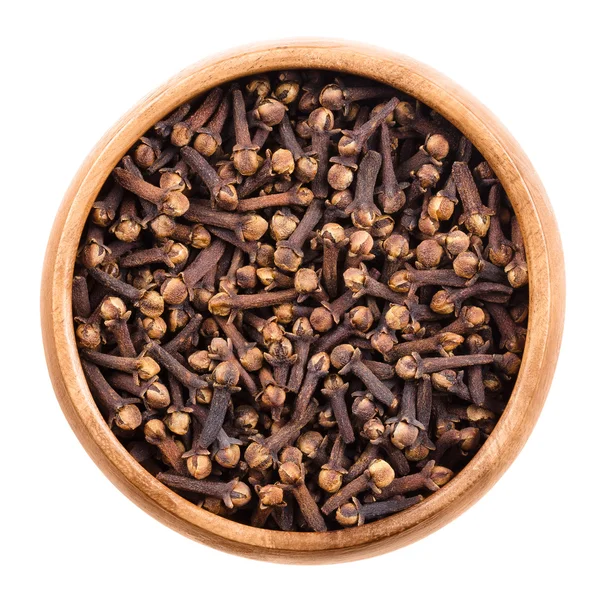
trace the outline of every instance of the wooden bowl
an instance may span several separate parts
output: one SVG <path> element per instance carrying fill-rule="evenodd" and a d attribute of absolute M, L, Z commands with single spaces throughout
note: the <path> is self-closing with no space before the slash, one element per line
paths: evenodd
<path fill-rule="evenodd" d="M 520 147 L 493 115 L 476 100 L 446 77 L 407 57 L 360 45 L 337 42 L 303 40 L 248 47 L 196 63 L 166 83 L 131 110 L 104 136 L 79 169 L 61 205 L 51 233 L 44 266 L 41 305 L 44 344 L 51 380 L 65 416 L 88 453 L 114 484 L 133 501 L 158 520 L 190 538 L 225 551 L 252 558 L 289 563 L 325 563 L 346 561 L 373 556 L 409 544 L 427 535 L 454 519 L 486 493 L 514 460 L 530 434 L 544 403 L 556 364 L 562 334 L 565 296 L 563 256 L 557 225 L 542 184 Z M 358 528 L 324 533 L 301 533 L 270 531 L 241 525 L 198 508 L 160 483 L 133 459 L 106 425 L 88 389 L 76 348 L 71 307 L 71 282 L 77 247 L 90 208 L 107 177 L 124 154 L 145 131 L 178 106 L 213 87 L 244 76 L 279 69 L 327 69 L 364 76 L 402 90 L 427 104 L 460 129 L 476 146 L 494 170 L 507 193 L 521 225 L 529 264 L 530 302 L 528 335 L 521 370 L 506 410 L 488 440 L 464 470 L 428 499 L 404 512 Z"/>

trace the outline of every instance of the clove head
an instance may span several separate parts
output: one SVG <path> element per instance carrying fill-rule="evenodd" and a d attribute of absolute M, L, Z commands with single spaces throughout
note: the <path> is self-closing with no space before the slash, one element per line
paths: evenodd
<path fill-rule="evenodd" d="M 290 303 L 283 303 L 273 307 L 273 311 L 275 318 L 277 322 L 283 325 L 287 325 L 293 321 L 294 317 L 294 305 Z"/>
<path fill-rule="evenodd" d="M 147 388 L 144 399 L 147 406 L 152 409 L 157 410 L 161 410 L 167 408 L 170 404 L 171 400 L 169 390 L 166 385 L 165 385 L 159 381 L 155 381 Z"/>
<path fill-rule="evenodd" d="M 417 268 L 426 269 L 431 269 L 435 268 L 439 265 L 443 255 L 443 249 L 435 239 L 428 239 L 430 240 L 425 240 L 418 245 L 416 249 L 416 255 L 417 261 L 415 264 Z"/>
<path fill-rule="evenodd" d="M 331 363 L 336 369 L 340 370 L 348 364 L 349 364 L 353 356 L 355 349 L 351 344 L 343 344 L 335 347 L 332 351 L 330 357 Z"/>
<path fill-rule="evenodd" d="M 405 235 L 399 234 L 392 234 L 382 242 L 382 247 L 386 255 L 389 260 L 396 260 L 408 256 L 410 250 L 408 241 Z"/>
<path fill-rule="evenodd" d="M 394 428 L 390 439 L 393 445 L 402 450 L 413 445 L 416 441 L 419 433 L 419 429 L 416 426 L 403 421 L 399 421 Z"/>
<path fill-rule="evenodd" d="M 336 520 L 341 526 L 346 527 L 351 527 L 357 525 L 359 522 L 359 511 L 356 505 L 352 502 L 347 502 L 338 508 L 335 515 Z"/>
<path fill-rule="evenodd" d="M 334 116 L 332 112 L 325 107 L 319 107 L 311 112 L 307 120 L 308 127 L 318 133 L 330 131 L 332 129 L 334 122 Z"/>
<path fill-rule="evenodd" d="M 443 135 L 437 134 L 432 134 L 426 139 L 424 147 L 425 151 L 432 156 L 435 160 L 441 161 L 448 155 L 450 148 L 448 141 Z"/>
<path fill-rule="evenodd" d="M 245 219 L 243 220 L 241 229 L 244 239 L 248 241 L 258 241 L 266 232 L 268 230 L 269 224 L 264 218 L 258 215 L 250 215 Z"/>
<path fill-rule="evenodd" d="M 320 284 L 318 274 L 313 269 L 305 268 L 301 268 L 296 273 L 294 279 L 294 285 L 299 294 L 310 294 L 316 292 Z"/>
<path fill-rule="evenodd" d="M 425 164 L 418 169 L 415 175 L 418 181 L 420 186 L 422 190 L 427 190 L 436 186 L 440 179 L 440 173 L 437 168 L 433 165 L 429 164 Z"/>
<path fill-rule="evenodd" d="M 303 183 L 308 183 L 314 180 L 318 170 L 318 162 L 314 157 L 308 156 L 301 156 L 296 163 L 294 172 L 297 179 Z"/>
<path fill-rule="evenodd" d="M 75 334 L 78 346 L 82 348 L 93 350 L 97 349 L 102 344 L 102 338 L 100 329 L 98 325 L 91 323 L 80 323 L 76 329 Z"/>
<path fill-rule="evenodd" d="M 222 467 L 228 469 L 234 469 L 239 463 L 241 456 L 240 446 L 236 444 L 232 444 L 228 447 L 219 449 L 214 456 L 215 461 Z"/>
<path fill-rule="evenodd" d="M 319 95 L 319 101 L 321 105 L 330 111 L 337 111 L 342 109 L 346 103 L 342 88 L 336 84 L 329 84 L 322 89 Z"/>
<path fill-rule="evenodd" d="M 480 237 L 487 235 L 491 221 L 491 217 L 487 214 L 476 212 L 466 216 L 464 220 L 464 224 L 467 230 Z"/>
<path fill-rule="evenodd" d="M 181 277 L 171 277 L 166 279 L 162 284 L 160 290 L 163 301 L 170 305 L 181 305 L 188 297 L 188 289 Z"/>
<path fill-rule="evenodd" d="M 190 413 L 179 411 L 174 411 L 169 413 L 165 416 L 164 423 L 170 431 L 176 435 L 184 435 L 188 432 L 191 421 Z"/>
<path fill-rule="evenodd" d="M 380 489 L 384 489 L 391 484 L 395 477 L 395 474 L 393 469 L 389 463 L 381 459 L 374 459 L 369 466 L 367 470 L 371 480 L 376 487 Z"/>
<path fill-rule="evenodd" d="M 164 300 L 161 294 L 155 290 L 151 290 L 144 293 L 144 294 L 138 305 L 140 312 L 147 317 L 155 318 L 161 316 L 164 311 Z"/>
<path fill-rule="evenodd" d="M 244 455 L 244 459 L 251 469 L 265 470 L 270 468 L 273 464 L 273 458 L 271 452 L 266 447 L 261 444 L 253 441 L 246 449 Z"/>
<path fill-rule="evenodd" d="M 268 508 L 278 506 L 285 506 L 284 497 L 284 492 L 282 486 L 271 484 L 263 486 L 257 486 L 256 490 L 260 503 L 261 508 Z"/>
<path fill-rule="evenodd" d="M 435 293 L 430 303 L 430 308 L 436 313 L 445 315 L 454 313 L 455 306 L 449 291 L 441 290 Z"/>
<path fill-rule="evenodd" d="M 225 361 L 216 366 L 212 374 L 212 378 L 216 385 L 231 387 L 236 386 L 239 380 L 239 371 L 233 363 L 229 361 Z"/>
<path fill-rule="evenodd" d="M 349 238 L 348 251 L 349 255 L 364 257 L 372 257 L 371 252 L 374 245 L 374 240 L 368 231 L 360 230 L 352 233 Z"/>
<path fill-rule="evenodd" d="M 285 271 L 295 273 L 301 267 L 303 259 L 303 254 L 294 248 L 283 245 L 279 245 L 274 253 L 274 262 L 277 267 Z"/>
<path fill-rule="evenodd" d="M 166 215 L 172 217 L 179 217 L 183 215 L 188 211 L 190 204 L 188 199 L 181 191 L 170 191 L 166 193 L 162 202 L 162 212 Z"/>
<path fill-rule="evenodd" d="M 392 291 L 400 293 L 406 293 L 410 291 L 411 284 L 409 272 L 405 270 L 399 270 L 392 274 L 393 275 L 389 278 L 388 285 Z"/>
<path fill-rule="evenodd" d="M 100 314 L 103 320 L 106 321 L 114 320 L 123 318 L 127 311 L 127 307 L 122 299 L 114 296 L 110 296 L 103 301 L 100 307 Z"/>
<path fill-rule="evenodd" d="M 150 317 L 145 317 L 142 321 L 142 325 L 144 330 L 148 336 L 152 340 L 157 340 L 162 338 L 167 332 L 167 325 L 162 317 L 159 316 L 154 318 Z"/>
<path fill-rule="evenodd" d="M 279 175 L 290 175 L 294 172 L 295 166 L 294 158 L 290 150 L 284 148 L 280 148 L 274 152 L 271 159 L 272 163 L 272 170 Z"/>
<path fill-rule="evenodd" d="M 480 266 L 480 261 L 475 253 L 468 251 L 463 251 L 453 260 L 453 268 L 455 273 L 459 276 L 466 279 L 471 279 L 479 272 Z"/>
<path fill-rule="evenodd" d="M 350 187 L 354 179 L 353 169 L 343 164 L 333 164 L 330 168 L 327 175 L 327 180 L 329 184 L 334 190 L 341 191 L 345 190 Z"/>
<path fill-rule="evenodd" d="M 303 478 L 302 467 L 298 464 L 294 462 L 285 462 L 280 465 L 278 472 L 280 479 L 283 484 L 290 485 L 294 485 L 300 482 Z"/>
<path fill-rule="evenodd" d="M 190 367 L 195 371 L 201 373 L 206 373 L 211 369 L 212 361 L 207 350 L 199 350 L 194 352 L 188 356 L 187 361 Z"/>
<path fill-rule="evenodd" d="M 251 501 L 252 497 L 252 493 L 248 485 L 243 482 L 238 481 L 233 488 L 231 492 L 231 501 L 234 509 L 241 508 L 245 506 Z"/>
<path fill-rule="evenodd" d="M 187 469 L 190 475 L 196 479 L 200 480 L 204 479 L 210 475 L 212 471 L 212 462 L 209 455 L 200 454 L 188 457 L 186 460 Z"/>
<path fill-rule="evenodd" d="M 246 352 L 240 356 L 240 362 L 245 369 L 250 372 L 254 372 L 260 370 L 263 364 L 264 356 L 263 352 L 257 347 L 253 347 Z"/>
<path fill-rule="evenodd" d="M 331 330 L 334 325 L 334 319 L 332 313 L 327 309 L 323 307 L 317 307 L 312 312 L 309 318 L 311 324 L 315 331 L 321 333 L 325 333 L 330 330 Z"/>
<path fill-rule="evenodd" d="M 252 148 L 249 149 L 245 148 L 238 148 L 234 147 L 232 158 L 235 169 L 243 176 L 253 176 L 259 168 L 259 157 L 256 149 Z"/>
<path fill-rule="evenodd" d="M 209 300 L 208 305 L 208 310 L 213 314 L 217 316 L 225 317 L 229 315 L 232 309 L 231 297 L 227 293 L 221 292 L 215 295 Z"/>
<path fill-rule="evenodd" d="M 158 419 L 152 419 L 147 421 L 144 427 L 144 435 L 147 441 L 152 444 L 156 445 L 167 439 L 167 434 L 165 426 L 163 422 Z"/>
<path fill-rule="evenodd" d="M 321 230 L 321 236 L 323 239 L 327 239 L 331 240 L 334 244 L 338 244 L 346 239 L 345 231 L 343 227 L 339 224 L 330 222 L 325 224 Z"/>
<path fill-rule="evenodd" d="M 454 474 L 451 470 L 445 467 L 438 465 L 433 467 L 430 477 L 433 483 L 439 487 L 441 487 L 450 481 Z"/>
<path fill-rule="evenodd" d="M 310 459 L 314 458 L 316 454 L 323 442 L 323 436 L 317 431 L 312 430 L 301 434 L 296 443 L 298 448 L 302 453 L 305 456 Z"/>
<path fill-rule="evenodd" d="M 254 112 L 255 117 L 261 121 L 268 127 L 273 127 L 277 125 L 282 121 L 286 111 L 285 105 L 280 101 L 273 98 L 266 98 L 260 102 Z"/>
<path fill-rule="evenodd" d="M 396 374 L 400 377 L 405 380 L 411 380 L 415 378 L 417 374 L 417 361 L 411 356 L 402 356 L 397 362 L 395 368 Z"/>
<path fill-rule="evenodd" d="M 276 211 L 276 213 L 272 216 L 269 229 L 270 231 L 271 237 L 277 241 L 287 240 L 297 228 L 299 220 L 296 216 L 288 212 L 280 211 Z"/>
<path fill-rule="evenodd" d="M 234 412 L 234 425 L 241 430 L 246 432 L 254 430 L 258 424 L 259 416 L 256 410 L 251 405 L 240 405 L 235 407 Z"/>
<path fill-rule="evenodd" d="M 326 464 L 320 471 L 318 477 L 318 486 L 327 493 L 332 494 L 336 493 L 341 488 L 343 481 L 343 473 L 334 469 L 328 468 Z"/>
<path fill-rule="evenodd" d="M 151 379 L 157 375 L 160 371 L 160 367 L 155 360 L 148 356 L 144 356 L 138 360 L 137 366 L 137 370 L 139 377 L 143 380 L 147 380 Z"/>
<path fill-rule="evenodd" d="M 437 221 L 447 221 L 452 217 L 455 207 L 455 202 L 443 194 L 438 192 L 438 193 L 431 197 L 427 209 L 428 215 L 433 219 Z"/>
<path fill-rule="evenodd" d="M 410 312 L 406 306 L 395 304 L 391 304 L 388 310 L 385 314 L 385 323 L 393 331 L 405 329 L 409 324 L 411 319 Z"/>
<path fill-rule="evenodd" d="M 368 275 L 367 274 L 366 269 L 358 268 L 350 268 L 343 272 L 343 277 L 345 286 L 353 292 L 356 293 L 360 292 L 366 285 Z"/>
<path fill-rule="evenodd" d="M 329 371 L 330 365 L 330 359 L 329 355 L 325 352 L 319 352 L 311 357 L 307 365 L 307 371 L 317 374 L 324 375 Z"/>
<path fill-rule="evenodd" d="M 133 404 L 129 404 L 117 409 L 113 422 L 118 428 L 124 431 L 133 431 L 141 425 L 142 421 L 142 416 L 138 407 Z"/>
<path fill-rule="evenodd" d="M 353 328 L 362 333 L 365 333 L 370 330 L 374 322 L 374 318 L 370 309 L 365 306 L 359 306 L 350 310 L 348 314 L 349 320 Z"/>

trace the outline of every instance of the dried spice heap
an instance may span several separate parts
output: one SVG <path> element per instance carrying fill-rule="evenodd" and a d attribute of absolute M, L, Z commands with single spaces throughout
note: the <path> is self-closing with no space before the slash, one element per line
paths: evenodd
<path fill-rule="evenodd" d="M 255 526 L 285 530 L 319 531 L 357 525 L 404 510 L 446 484 L 477 453 L 502 413 L 519 369 L 526 334 L 528 273 L 520 229 L 499 182 L 476 148 L 445 120 L 413 99 L 380 84 L 330 73 L 290 71 L 259 76 L 215 89 L 156 124 L 122 160 L 92 208 L 82 241 L 73 280 L 73 313 L 82 366 L 100 410 L 131 455 L 163 483 L 208 511 Z"/>

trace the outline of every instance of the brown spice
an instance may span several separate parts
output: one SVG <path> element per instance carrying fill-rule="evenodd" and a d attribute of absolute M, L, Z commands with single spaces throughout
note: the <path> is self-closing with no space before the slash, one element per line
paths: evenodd
<path fill-rule="evenodd" d="M 167 486 L 215 514 L 253 526 L 291 531 L 318 531 L 356 526 L 405 510 L 438 490 L 469 462 L 493 429 L 508 400 L 526 342 L 528 273 L 522 231 L 498 180 L 476 148 L 443 119 L 413 99 L 385 86 L 330 72 L 288 71 L 258 75 L 216 88 L 174 111 L 141 137 L 122 160 L 91 209 L 78 254 L 72 289 L 75 334 L 85 376 L 102 415 L 137 460 Z"/>

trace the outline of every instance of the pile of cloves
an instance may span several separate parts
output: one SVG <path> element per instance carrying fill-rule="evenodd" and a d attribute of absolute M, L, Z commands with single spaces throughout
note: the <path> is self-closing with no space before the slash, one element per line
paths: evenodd
<path fill-rule="evenodd" d="M 499 181 L 480 153 L 450 123 L 415 99 L 378 83 L 332 72 L 286 71 L 256 76 L 216 88 L 176 110 L 146 133 L 116 166 L 92 208 L 81 241 L 73 279 L 73 309 L 76 339 L 89 388 L 109 426 L 133 457 L 168 487 L 205 510 L 252 526 L 289 531 L 320 531 L 359 525 L 408 509 L 444 485 L 468 463 L 491 433 L 510 395 L 524 349 L 528 308 L 528 274 L 520 228 Z"/>

